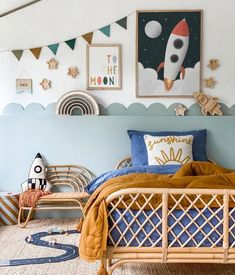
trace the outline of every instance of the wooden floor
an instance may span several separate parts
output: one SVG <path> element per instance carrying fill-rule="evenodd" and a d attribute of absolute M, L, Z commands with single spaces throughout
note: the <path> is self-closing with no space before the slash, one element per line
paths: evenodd
<path fill-rule="evenodd" d="M 73 219 L 74 220 L 36 220 L 31 222 L 27 228 L 23 229 L 19 229 L 18 226 L 0 226 L 0 260 L 7 259 L 25 258 L 51 256 L 58 255 L 62 251 L 40 247 L 33 246 L 25 243 L 24 238 L 28 235 L 42 231 L 44 231 L 49 227 L 54 225 L 59 226 L 65 229 L 74 229 L 77 221 Z M 113 274 L 116 275 L 192 275 L 235 275 L 235 265 L 226 265 L 190 264 L 146 264 L 130 265 L 130 264 L 116 270 Z M 52 264 L 35 265 L 15 267 L 0 267 L 0 275 L 96 275 L 100 263 L 88 263 L 78 258 L 70 261 Z M 78 235 L 57 236 L 58 242 L 76 244 L 78 243 Z"/>

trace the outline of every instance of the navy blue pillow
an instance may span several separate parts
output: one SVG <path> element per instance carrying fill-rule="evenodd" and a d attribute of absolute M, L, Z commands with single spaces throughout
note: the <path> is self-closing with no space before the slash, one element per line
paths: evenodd
<path fill-rule="evenodd" d="M 135 166 L 148 165 L 148 159 L 146 147 L 144 139 L 144 135 L 149 134 L 147 135 L 158 136 L 166 136 L 173 135 L 177 136 L 188 135 L 193 135 L 194 137 L 192 149 L 193 159 L 195 161 L 207 161 L 206 146 L 206 144 L 207 130 L 205 129 L 201 130 L 185 131 L 180 132 L 178 131 L 170 131 L 152 132 L 129 130 L 127 131 L 129 136 L 131 140 L 131 151 L 132 165 Z"/>

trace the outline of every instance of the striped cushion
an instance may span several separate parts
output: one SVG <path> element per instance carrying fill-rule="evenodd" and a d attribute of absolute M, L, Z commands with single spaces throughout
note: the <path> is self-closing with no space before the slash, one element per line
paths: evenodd
<path fill-rule="evenodd" d="M 36 189 L 48 191 L 52 188 L 52 185 L 46 180 L 45 175 L 46 177 L 45 170 L 45 166 L 43 162 L 43 159 L 40 153 L 38 153 L 35 157 L 31 165 L 31 167 L 29 173 L 28 180 L 21 184 L 21 185 L 23 192 L 32 189 Z"/>
<path fill-rule="evenodd" d="M 52 186 L 46 179 L 35 178 L 31 178 L 29 179 L 23 183 L 21 185 L 23 191 L 26 191 L 30 189 L 38 189 L 46 191 L 50 191 Z"/>

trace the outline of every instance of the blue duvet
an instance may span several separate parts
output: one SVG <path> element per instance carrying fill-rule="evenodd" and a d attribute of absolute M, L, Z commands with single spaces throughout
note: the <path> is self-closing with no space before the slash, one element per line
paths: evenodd
<path fill-rule="evenodd" d="M 181 166 L 182 165 L 154 165 L 150 166 L 148 165 L 144 165 L 146 166 L 141 166 L 131 167 L 120 169 L 110 171 L 103 174 L 96 178 L 92 181 L 86 186 L 86 192 L 90 194 L 91 194 L 100 186 L 109 179 L 120 176 L 135 173 L 143 173 L 164 174 L 173 174 L 177 171 L 178 171 Z"/>

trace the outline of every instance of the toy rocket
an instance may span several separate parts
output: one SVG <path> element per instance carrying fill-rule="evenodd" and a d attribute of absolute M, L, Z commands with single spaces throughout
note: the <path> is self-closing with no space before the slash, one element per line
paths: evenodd
<path fill-rule="evenodd" d="M 170 35 L 166 48 L 165 58 L 165 62 L 160 63 L 160 64 L 157 69 L 157 73 L 158 72 L 163 68 L 164 68 L 164 82 L 166 91 L 170 91 L 179 72 L 183 73 L 182 74 L 182 78 L 184 79 L 185 74 L 185 70 L 182 65 L 183 63 L 188 50 L 189 42 L 189 27 L 187 21 L 184 19 L 178 23 L 175 27 Z"/>
<path fill-rule="evenodd" d="M 49 190 L 53 187 L 52 186 L 49 181 L 46 180 L 46 175 L 45 166 L 43 162 L 42 156 L 38 153 L 32 163 L 31 166 L 29 173 L 28 180 L 27 180 L 21 184 L 22 190 L 25 191 L 29 190 L 30 189 L 37 189 L 47 191 L 51 191 Z"/>
<path fill-rule="evenodd" d="M 220 108 L 221 108 L 219 104 L 216 102 L 217 98 L 215 97 L 209 96 L 205 94 L 202 92 L 195 92 L 194 91 L 193 96 L 201 108 L 202 114 L 206 116 L 207 114 L 208 113 L 209 113 L 214 116 L 215 115 L 217 115 L 222 116 L 223 114 Z"/>
<path fill-rule="evenodd" d="M 42 158 L 43 157 L 39 154 L 41 153 L 38 153 L 35 158 L 32 164 L 30 169 L 28 178 L 30 179 L 34 178 L 43 179 L 45 178 L 45 168 Z"/>

